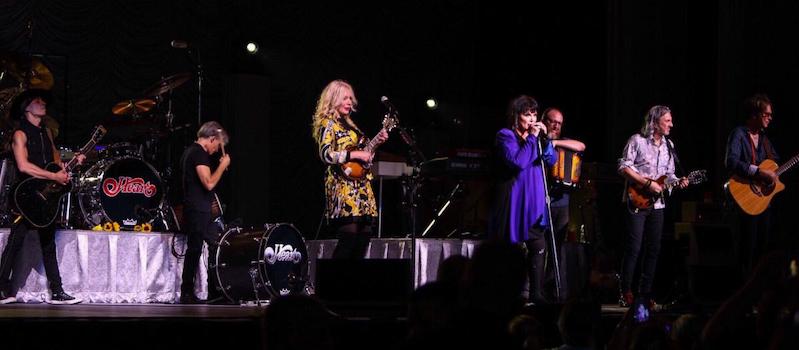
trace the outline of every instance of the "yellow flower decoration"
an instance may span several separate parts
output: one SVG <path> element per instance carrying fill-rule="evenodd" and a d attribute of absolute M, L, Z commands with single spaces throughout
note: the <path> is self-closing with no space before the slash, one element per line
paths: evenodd
<path fill-rule="evenodd" d="M 106 222 L 103 226 L 102 230 L 103 229 L 105 231 L 111 231 L 113 230 L 113 226 L 112 223 L 108 222 Z"/>
<path fill-rule="evenodd" d="M 152 225 L 149 223 L 145 223 L 141 225 L 141 228 L 142 232 L 148 232 L 146 233 L 152 232 Z"/>
<path fill-rule="evenodd" d="M 113 222 L 113 229 L 115 232 L 119 232 L 120 230 L 120 226 L 117 222 Z"/>
<path fill-rule="evenodd" d="M 93 231 L 102 231 L 103 229 L 103 227 L 102 226 L 98 224 L 99 225 L 97 225 L 93 227 L 92 228 Z"/>
<path fill-rule="evenodd" d="M 142 225 L 135 225 L 134 227 L 134 231 L 137 232 L 141 232 L 142 230 Z"/>

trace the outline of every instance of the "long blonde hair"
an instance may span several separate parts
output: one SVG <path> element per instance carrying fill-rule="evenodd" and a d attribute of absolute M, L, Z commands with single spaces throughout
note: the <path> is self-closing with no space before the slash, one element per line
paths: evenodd
<path fill-rule="evenodd" d="M 344 80 L 334 80 L 327 85 L 323 90 L 318 100 L 315 112 L 312 118 L 312 135 L 315 139 L 319 139 L 322 126 L 327 120 L 338 120 L 343 117 L 344 121 L 351 127 L 359 132 L 360 131 L 351 119 L 349 115 L 345 116 L 339 115 L 337 107 L 341 105 L 343 100 L 348 92 L 352 97 L 353 105 L 352 112 L 356 111 L 357 101 L 352 86 Z"/>

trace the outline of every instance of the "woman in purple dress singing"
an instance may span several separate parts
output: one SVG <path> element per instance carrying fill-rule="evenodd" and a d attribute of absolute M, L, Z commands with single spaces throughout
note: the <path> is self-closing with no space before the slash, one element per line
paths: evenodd
<path fill-rule="evenodd" d="M 550 140 L 546 139 L 547 130 L 545 126 L 538 118 L 538 104 L 531 96 L 521 95 L 510 102 L 506 127 L 497 132 L 495 144 L 498 160 L 496 194 L 491 220 L 490 234 L 495 238 L 522 245 L 527 250 L 530 283 L 529 288 L 529 301 L 536 303 L 545 302 L 542 290 L 544 271 L 545 233 L 549 223 L 546 205 L 546 196 L 541 157 L 550 168 L 555 162 L 557 157 Z M 543 152 L 538 151 L 541 145 Z"/>

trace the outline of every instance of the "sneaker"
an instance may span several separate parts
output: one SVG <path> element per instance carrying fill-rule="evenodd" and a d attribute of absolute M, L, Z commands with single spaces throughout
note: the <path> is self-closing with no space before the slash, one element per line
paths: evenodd
<path fill-rule="evenodd" d="M 82 299 L 76 298 L 70 295 L 63 291 L 53 292 L 51 298 L 45 301 L 49 304 L 58 305 L 70 305 L 80 303 L 82 302 Z"/>
<path fill-rule="evenodd" d="M 633 304 L 634 300 L 634 296 L 633 296 L 632 292 L 628 291 L 620 294 L 619 299 L 619 306 L 622 307 L 629 307 Z"/>
<path fill-rule="evenodd" d="M 17 298 L 9 293 L 5 291 L 0 291 L 0 304 L 6 304 L 13 303 L 17 302 Z"/>

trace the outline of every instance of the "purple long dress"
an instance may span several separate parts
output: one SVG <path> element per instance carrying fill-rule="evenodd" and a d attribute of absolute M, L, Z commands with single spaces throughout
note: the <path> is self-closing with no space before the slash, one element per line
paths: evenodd
<path fill-rule="evenodd" d="M 536 137 L 531 135 L 524 139 L 508 128 L 497 131 L 495 145 L 499 161 L 496 194 L 493 213 L 491 219 L 490 233 L 493 237 L 509 241 L 514 243 L 526 241 L 530 238 L 530 230 L 533 226 L 544 228 L 548 223 L 544 184 L 542 177 L 541 163 L 538 156 L 538 141 Z M 545 142 L 544 147 L 543 158 L 550 167 L 555 163 L 557 156 L 550 142 Z"/>

